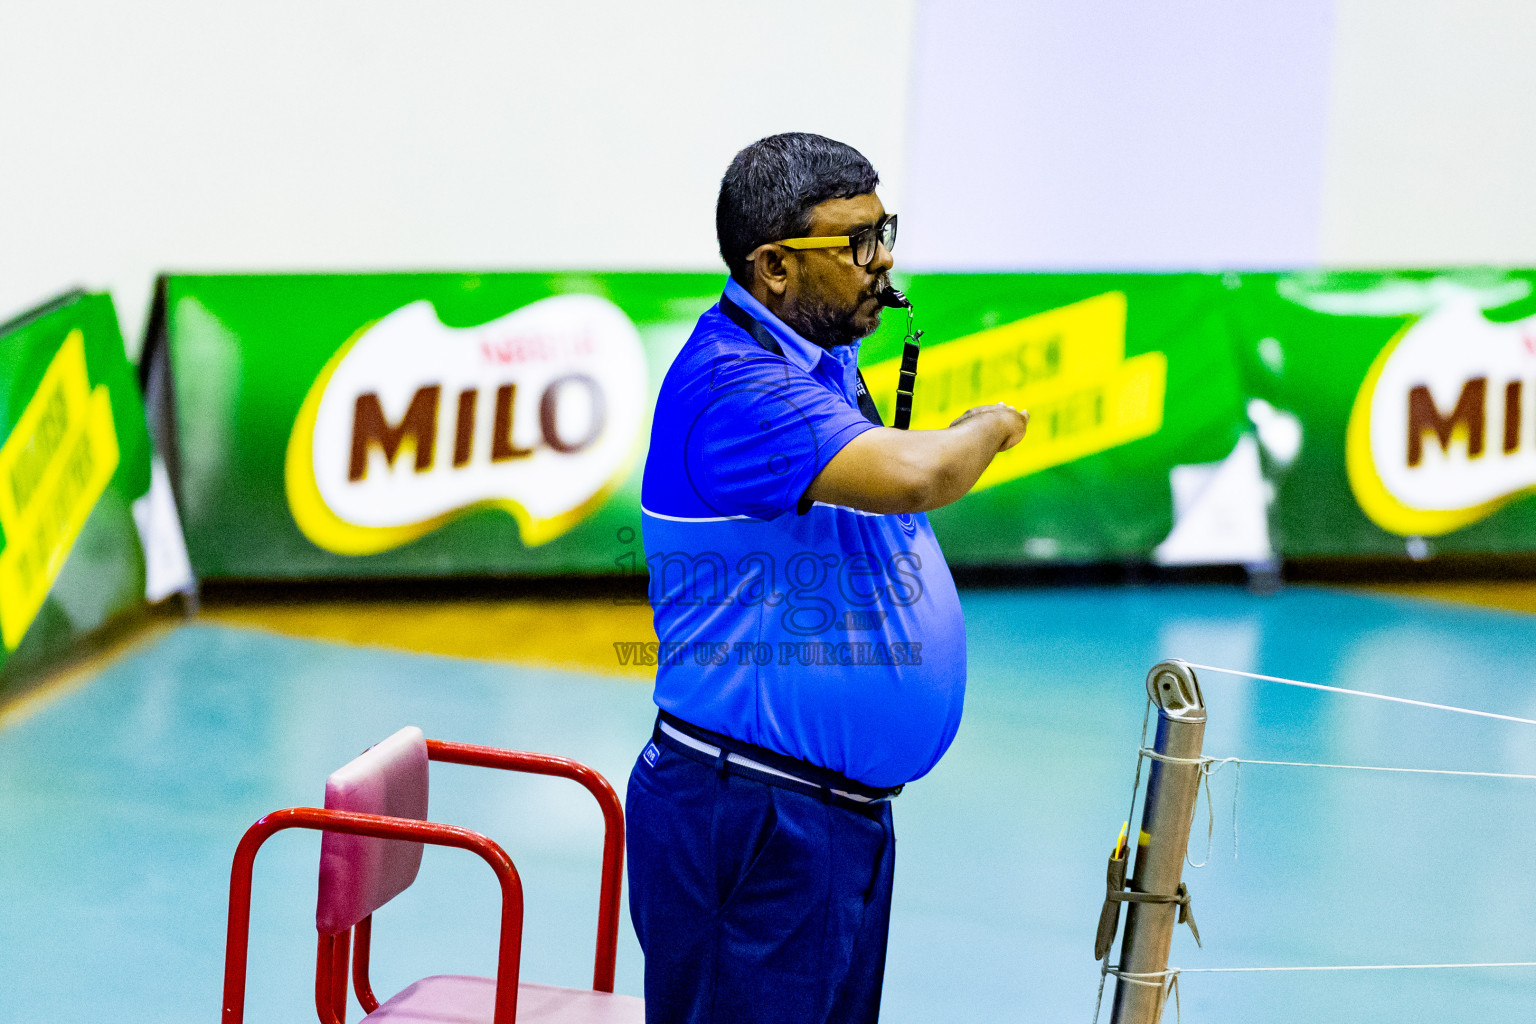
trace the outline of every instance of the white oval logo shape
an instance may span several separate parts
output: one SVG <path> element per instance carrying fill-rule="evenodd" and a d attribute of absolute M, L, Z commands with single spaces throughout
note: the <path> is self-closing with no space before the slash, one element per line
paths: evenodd
<path fill-rule="evenodd" d="M 290 436 L 286 473 L 289 504 L 303 533 L 319 546 L 340 554 L 375 554 L 419 537 L 468 509 L 486 504 L 504 508 L 517 519 L 525 545 L 545 544 L 584 518 L 625 475 L 638 451 L 648 391 L 644 349 L 634 324 L 611 301 L 588 294 L 545 298 L 491 322 L 470 328 L 445 327 L 428 301 L 414 302 L 363 328 L 332 359 L 312 386 Z"/>
<path fill-rule="evenodd" d="M 1381 527 L 1402 535 L 1440 535 L 1482 519 L 1523 491 L 1536 486 L 1536 317 L 1508 323 L 1490 322 L 1469 297 L 1451 301 L 1405 328 L 1377 357 L 1358 394 L 1347 429 L 1346 460 L 1350 483 L 1363 510 Z"/>

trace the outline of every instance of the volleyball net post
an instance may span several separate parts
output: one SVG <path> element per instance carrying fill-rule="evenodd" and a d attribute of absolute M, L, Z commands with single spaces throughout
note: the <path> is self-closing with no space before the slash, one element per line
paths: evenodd
<path fill-rule="evenodd" d="M 1117 885 L 1115 854 L 1110 861 L 1109 891 L 1099 929 L 1100 956 L 1108 955 L 1105 932 L 1112 943 L 1119 902 L 1127 904 L 1110 1024 L 1158 1024 L 1170 989 L 1165 980 L 1173 931 L 1177 923 L 1188 923 L 1198 942 L 1182 877 L 1203 766 L 1201 762 L 1206 710 L 1196 674 L 1183 661 L 1171 660 L 1156 664 L 1147 677 L 1147 693 L 1158 710 L 1156 734 L 1148 758 L 1150 763 L 1133 870 L 1128 886 Z M 1126 850 L 1117 849 L 1119 879 L 1124 879 Z"/>

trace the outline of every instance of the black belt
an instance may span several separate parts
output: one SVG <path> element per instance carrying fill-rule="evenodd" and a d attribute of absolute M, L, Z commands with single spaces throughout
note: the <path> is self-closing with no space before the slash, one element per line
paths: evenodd
<path fill-rule="evenodd" d="M 871 787 L 830 769 L 698 727 L 661 710 L 653 734 L 653 741 L 698 761 L 714 764 L 724 770 L 743 770 L 769 783 L 797 789 L 817 791 L 830 798 L 839 798 L 855 804 L 865 805 L 887 801 L 900 793 L 904 786 L 889 788 Z"/>

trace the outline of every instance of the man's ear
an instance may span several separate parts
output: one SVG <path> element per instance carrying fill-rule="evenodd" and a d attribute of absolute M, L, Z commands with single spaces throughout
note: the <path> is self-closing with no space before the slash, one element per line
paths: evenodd
<path fill-rule="evenodd" d="M 752 262 L 755 282 L 768 293 L 775 296 L 783 296 L 787 288 L 789 268 L 782 251 L 775 245 L 763 245 L 754 251 Z"/>

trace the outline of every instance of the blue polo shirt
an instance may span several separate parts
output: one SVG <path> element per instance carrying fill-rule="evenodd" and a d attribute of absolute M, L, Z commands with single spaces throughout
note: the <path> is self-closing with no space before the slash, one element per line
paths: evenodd
<path fill-rule="evenodd" d="M 965 682 L 964 624 L 955 585 L 925 515 L 880 515 L 801 499 L 812 480 L 850 440 L 876 425 L 858 410 L 857 343 L 825 350 L 802 338 L 731 279 L 724 295 L 767 329 L 782 353 L 771 352 L 715 305 L 703 315 L 669 369 L 660 388 L 642 487 L 645 545 L 659 649 L 655 701 L 660 708 L 698 726 L 837 771 L 873 787 L 896 786 L 926 774 L 949 747 L 960 722 Z"/>

